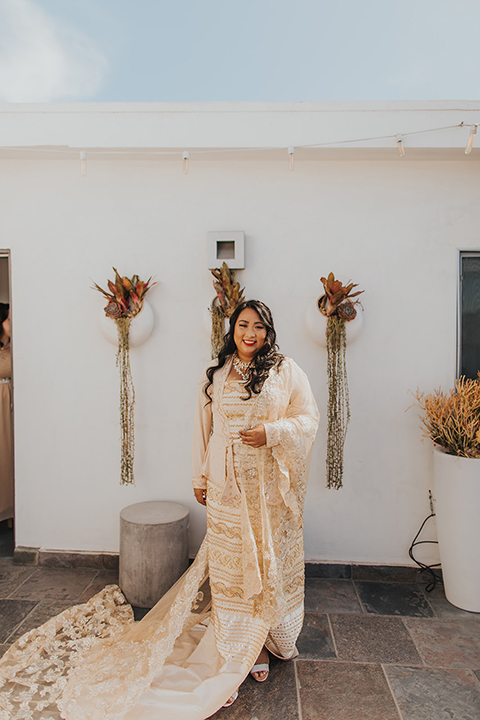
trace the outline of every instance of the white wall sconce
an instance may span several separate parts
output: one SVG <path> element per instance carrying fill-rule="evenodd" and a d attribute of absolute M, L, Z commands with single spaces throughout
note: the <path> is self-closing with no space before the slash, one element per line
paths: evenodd
<path fill-rule="evenodd" d="M 224 261 L 230 269 L 244 269 L 245 265 L 245 233 L 242 231 L 213 231 L 208 233 L 208 269 L 220 268 Z"/>

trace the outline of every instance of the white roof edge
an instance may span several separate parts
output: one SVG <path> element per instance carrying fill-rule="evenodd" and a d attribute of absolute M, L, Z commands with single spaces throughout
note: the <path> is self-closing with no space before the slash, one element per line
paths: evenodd
<path fill-rule="evenodd" d="M 398 112 L 480 111 L 480 100 L 460 100 L 399 101 L 320 101 L 258 102 L 219 102 L 215 101 L 199 102 L 96 102 L 74 103 L 0 103 L 0 113 L 72 114 L 93 113 L 251 113 L 259 112 L 286 113 L 298 112 L 319 113 Z"/>

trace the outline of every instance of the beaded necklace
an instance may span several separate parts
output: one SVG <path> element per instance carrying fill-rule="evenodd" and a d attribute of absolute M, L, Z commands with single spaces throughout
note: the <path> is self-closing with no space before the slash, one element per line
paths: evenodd
<path fill-rule="evenodd" d="M 240 375 L 244 382 L 246 382 L 249 380 L 251 373 L 251 361 L 247 362 L 241 361 L 236 352 L 233 359 L 233 366 L 238 374 Z"/>

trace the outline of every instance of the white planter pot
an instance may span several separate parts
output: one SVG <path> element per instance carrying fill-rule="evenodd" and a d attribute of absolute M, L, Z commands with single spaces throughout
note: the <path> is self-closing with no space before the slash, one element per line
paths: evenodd
<path fill-rule="evenodd" d="M 320 312 L 315 301 L 309 304 L 305 314 L 305 327 L 310 338 L 318 345 L 323 348 L 326 348 L 326 335 L 327 317 Z M 345 323 L 346 333 L 346 341 L 349 345 L 353 343 L 360 334 L 363 326 L 363 311 L 358 307 L 356 317 L 352 320 Z"/>
<path fill-rule="evenodd" d="M 143 307 L 139 314 L 133 318 L 130 326 L 129 343 L 131 347 L 135 347 L 144 343 L 150 336 L 153 330 L 154 324 L 154 315 L 152 307 L 148 302 L 144 300 Z M 107 341 L 118 347 L 118 337 L 117 326 L 114 320 L 106 316 L 103 309 L 99 319 L 99 324 L 101 332 Z"/>
<path fill-rule="evenodd" d="M 480 613 L 480 459 L 467 458 L 450 455 L 435 447 L 434 452 L 434 492 L 436 519 L 440 556 L 446 597 L 450 603 L 464 610 Z"/>

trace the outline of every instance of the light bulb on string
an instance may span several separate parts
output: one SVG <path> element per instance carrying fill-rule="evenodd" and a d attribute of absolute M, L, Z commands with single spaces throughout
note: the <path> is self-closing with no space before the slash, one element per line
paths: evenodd
<path fill-rule="evenodd" d="M 189 170 L 189 152 L 184 150 L 183 155 L 183 172 L 184 174 L 188 174 Z"/>
<path fill-rule="evenodd" d="M 401 158 L 405 156 L 405 150 L 403 146 L 403 136 L 399 134 L 399 135 L 396 136 L 396 140 L 398 148 L 399 155 Z"/>
<path fill-rule="evenodd" d="M 87 167 L 86 166 L 86 161 L 87 155 L 86 151 L 81 151 L 80 154 L 81 172 L 81 176 L 84 177 L 86 176 Z"/>
<path fill-rule="evenodd" d="M 470 154 L 472 150 L 473 145 L 475 136 L 477 133 L 478 124 L 472 124 L 470 128 L 470 132 L 466 147 L 465 148 L 465 154 Z"/>
<path fill-rule="evenodd" d="M 289 146 L 288 149 L 288 166 L 290 171 L 293 171 L 295 166 L 295 150 L 294 146 Z"/>

